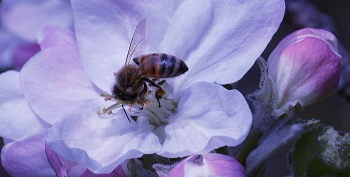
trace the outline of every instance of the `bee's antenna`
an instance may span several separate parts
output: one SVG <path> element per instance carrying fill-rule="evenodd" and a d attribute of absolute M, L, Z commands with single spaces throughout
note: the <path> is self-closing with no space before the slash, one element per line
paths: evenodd
<path fill-rule="evenodd" d="M 129 121 L 131 123 L 130 119 L 126 112 L 124 107 L 122 103 L 122 106 L 123 110 Z"/>

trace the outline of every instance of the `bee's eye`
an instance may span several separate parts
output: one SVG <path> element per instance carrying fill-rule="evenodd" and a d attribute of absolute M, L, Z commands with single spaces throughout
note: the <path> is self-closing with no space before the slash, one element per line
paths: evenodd
<path fill-rule="evenodd" d="M 120 91 L 117 95 L 117 97 L 121 100 L 125 101 L 129 100 L 127 95 L 123 93 L 120 93 Z"/>
<path fill-rule="evenodd" d="M 127 94 L 119 92 L 120 93 L 117 93 L 118 100 L 119 99 L 123 101 L 129 101 L 136 98 L 137 96 L 137 94 Z"/>

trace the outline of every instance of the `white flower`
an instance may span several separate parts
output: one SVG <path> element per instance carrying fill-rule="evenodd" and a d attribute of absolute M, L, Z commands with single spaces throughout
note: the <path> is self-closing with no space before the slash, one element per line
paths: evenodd
<path fill-rule="evenodd" d="M 201 1 L 197 0 L 181 1 L 153 1 L 149 2 L 123 1 L 87 1 L 73 0 L 72 5 L 75 18 L 76 42 L 75 35 L 68 31 L 51 27 L 45 28 L 39 36 L 39 41 L 42 51 L 32 58 L 23 68 L 20 73 L 20 82 L 23 92 L 31 107 L 43 120 L 54 125 L 45 132 L 46 145 L 66 159 L 83 164 L 94 173 L 109 173 L 125 160 L 140 157 L 144 154 L 156 153 L 165 157 L 181 157 L 196 153 L 203 154 L 222 146 L 236 146 L 244 140 L 250 129 L 252 118 L 250 110 L 243 96 L 236 90 L 227 90 L 215 83 L 231 83 L 240 79 L 252 65 L 264 49 L 281 22 L 284 11 L 284 2 L 279 0 L 265 2 L 257 1 L 246 3 L 235 1 Z M 130 115 L 138 115 L 136 121 L 129 122 L 121 108 L 114 110 L 111 116 L 98 116 L 97 112 L 113 103 L 106 102 L 99 96 L 100 92 L 110 93 L 115 79 L 114 73 L 123 66 L 130 39 L 137 23 L 144 18 L 148 20 L 148 40 L 146 53 L 160 52 L 174 55 L 182 59 L 189 66 L 189 71 L 183 75 L 167 80 L 167 95 L 161 99 L 162 109 L 152 105 L 140 111 L 135 111 Z M 150 122 L 151 118 L 163 122 L 159 123 Z"/>

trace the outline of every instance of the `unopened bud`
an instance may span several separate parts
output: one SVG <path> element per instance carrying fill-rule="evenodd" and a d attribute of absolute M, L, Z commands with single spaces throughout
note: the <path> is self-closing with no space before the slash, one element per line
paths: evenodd
<path fill-rule="evenodd" d="M 183 160 L 179 163 L 168 173 L 167 177 L 180 177 L 201 176 L 227 176 L 244 177 L 244 167 L 237 161 L 232 157 L 220 154 L 212 153 L 201 155 L 193 155 Z"/>
<path fill-rule="evenodd" d="M 298 102 L 303 106 L 308 105 L 333 94 L 336 90 L 340 80 L 339 70 L 341 57 L 337 50 L 338 45 L 336 37 L 331 33 L 327 31 L 319 29 L 306 28 L 297 31 L 289 35 L 282 40 L 271 54 L 268 60 L 268 74 L 273 81 L 277 92 L 276 99 L 276 103 L 279 108 L 287 104 L 294 107 Z"/>

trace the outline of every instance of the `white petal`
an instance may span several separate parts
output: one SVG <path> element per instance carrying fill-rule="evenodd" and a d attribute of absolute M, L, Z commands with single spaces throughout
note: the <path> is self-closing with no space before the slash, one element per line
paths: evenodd
<path fill-rule="evenodd" d="M 41 50 L 43 50 L 52 47 L 62 45 L 76 46 L 76 41 L 74 33 L 72 31 L 61 28 L 54 26 L 47 26 L 40 31 L 39 31 L 37 36 L 38 40 L 38 44 L 40 45 Z"/>
<path fill-rule="evenodd" d="M 159 52 L 158 47 L 163 36 L 168 26 L 168 21 L 174 10 L 174 2 L 170 1 L 159 1 L 155 0 L 147 1 L 131 1 L 127 0 L 121 1 L 102 1 L 97 0 L 88 2 L 81 0 L 72 0 L 72 6 L 74 10 L 75 24 L 75 28 L 80 51 L 83 64 L 87 74 L 94 84 L 104 91 L 109 92 L 115 80 L 113 73 L 118 71 L 124 65 L 128 49 L 133 33 L 138 22 L 145 18 L 148 20 L 148 51 Z"/>
<path fill-rule="evenodd" d="M 15 71 L 8 71 L 1 74 L 0 77 L 0 136 L 7 139 L 16 140 L 22 138 L 26 136 L 30 136 L 39 132 L 45 129 L 45 127 L 48 127 L 49 125 L 39 118 L 32 110 L 23 94 L 19 84 L 19 73 Z"/>
<path fill-rule="evenodd" d="M 257 58 L 259 57 L 278 28 L 284 14 L 284 1 L 280 0 L 264 1 L 257 0 L 251 1 L 213 1 L 191 0 L 185 2 L 178 8 L 170 22 L 170 25 L 162 43 L 162 52 L 170 53 L 183 59 L 189 67 L 189 71 L 183 76 L 179 77 L 178 83 L 182 86 L 174 86 L 175 91 L 179 87 L 183 89 L 192 83 L 202 81 L 213 82 L 225 84 L 237 81 L 249 70 Z"/>
<path fill-rule="evenodd" d="M 210 151 L 223 146 L 235 146 L 241 143 L 247 136 L 252 123 L 252 114 L 247 103 L 241 94 L 236 90 L 227 90 L 219 85 L 203 82 L 198 83 L 194 84 L 185 90 L 180 100 L 178 108 L 178 113 L 173 117 L 169 118 L 169 124 L 165 127 L 166 137 L 162 150 L 156 154 L 158 154 L 166 157 L 181 157 L 193 154 L 202 154 L 210 152 Z"/>
<path fill-rule="evenodd" d="M 20 73 L 20 83 L 24 93 L 34 111 L 44 120 L 52 124 L 65 115 L 80 108 L 84 104 L 94 99 L 101 99 L 98 94 L 93 90 L 93 86 L 85 74 L 81 63 L 79 59 L 79 55 L 77 47 L 74 43 L 58 42 L 58 41 L 62 40 L 66 41 L 68 37 L 75 37 L 72 33 L 66 30 L 61 29 L 62 33 L 57 33 L 58 28 L 55 30 L 45 33 L 47 38 L 55 37 L 55 38 L 48 40 L 43 39 L 41 44 L 48 48 L 44 49 L 32 58 L 25 64 Z M 74 41 L 74 38 L 68 41 Z"/>
<path fill-rule="evenodd" d="M 48 130 L 45 135 L 48 146 L 60 155 L 65 158 L 72 161 L 84 164 L 90 170 L 95 173 L 103 174 L 107 174 L 111 172 L 126 159 L 141 157 L 144 154 L 154 153 L 160 149 L 160 144 L 158 139 L 152 132 L 153 128 L 147 120 L 129 123 L 122 110 L 112 115 L 105 117 L 97 115 L 97 111 L 101 110 L 101 106 L 105 106 L 100 103 L 92 103 L 75 112 L 64 117 Z"/>

